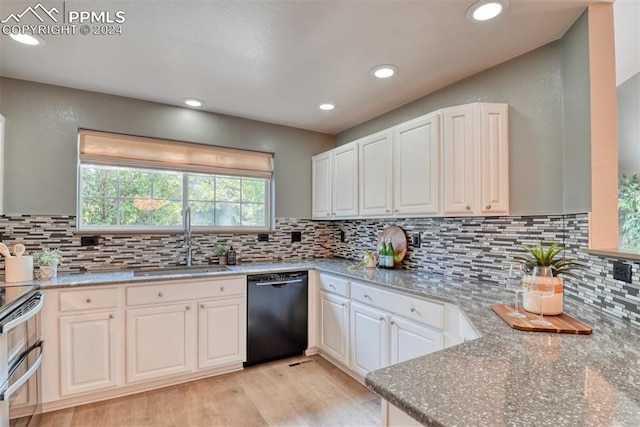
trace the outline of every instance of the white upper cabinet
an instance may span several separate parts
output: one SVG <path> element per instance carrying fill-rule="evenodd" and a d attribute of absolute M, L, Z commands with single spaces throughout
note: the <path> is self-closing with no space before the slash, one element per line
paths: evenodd
<path fill-rule="evenodd" d="M 474 143 L 473 108 L 472 104 L 463 106 L 448 108 L 443 111 L 443 161 L 444 183 L 444 215 L 473 213 L 474 203 Z"/>
<path fill-rule="evenodd" d="M 333 200 L 332 198 L 333 214 L 336 217 L 352 217 L 358 215 L 358 146 L 355 142 L 337 148 L 332 151 L 332 176 Z"/>
<path fill-rule="evenodd" d="M 332 186 L 331 151 L 314 156 L 312 159 L 312 217 L 315 219 L 325 219 L 332 217 Z"/>
<path fill-rule="evenodd" d="M 441 109 L 435 112 L 406 122 L 313 157 L 313 219 L 369 217 L 473 216 L 509 215 L 509 163 L 508 104 L 474 103 Z"/>
<path fill-rule="evenodd" d="M 508 127 L 508 106 L 504 104 L 480 104 L 479 109 L 481 129 L 480 155 L 481 161 L 481 180 L 480 210 L 483 215 L 509 214 L 509 150 Z"/>
<path fill-rule="evenodd" d="M 440 181 L 439 177 L 440 139 L 440 115 L 435 113 L 412 120 L 395 127 L 393 141 L 393 175 L 394 197 L 394 213 L 399 216 L 404 216 L 430 214 L 438 214 L 440 210 L 439 195 Z"/>
<path fill-rule="evenodd" d="M 507 215 L 509 211 L 509 153 L 508 130 L 508 104 L 475 104 L 442 109 L 443 123 L 443 187 L 444 215 Z"/>
<path fill-rule="evenodd" d="M 392 214 L 392 132 L 388 130 L 358 140 L 359 164 L 359 211 L 361 216 L 384 216 Z"/>

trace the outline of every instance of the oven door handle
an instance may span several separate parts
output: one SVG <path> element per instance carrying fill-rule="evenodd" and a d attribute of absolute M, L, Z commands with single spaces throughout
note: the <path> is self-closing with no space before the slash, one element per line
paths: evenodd
<path fill-rule="evenodd" d="M 40 352 L 36 360 L 30 368 L 25 372 L 23 376 L 14 383 L 9 386 L 10 379 L 7 380 L 0 391 L 0 401 L 7 401 L 13 393 L 28 381 L 35 373 L 42 363 L 43 353 L 42 349 L 43 341 L 39 341 L 24 352 L 16 364 L 14 371 L 21 365 L 25 363 L 31 352 L 38 350 Z"/>
<path fill-rule="evenodd" d="M 40 312 L 44 304 L 44 297 L 41 293 L 37 295 L 38 303 L 18 318 L 12 320 L 4 324 L 0 324 L 0 333 L 4 334 L 5 333 L 25 322 Z"/>

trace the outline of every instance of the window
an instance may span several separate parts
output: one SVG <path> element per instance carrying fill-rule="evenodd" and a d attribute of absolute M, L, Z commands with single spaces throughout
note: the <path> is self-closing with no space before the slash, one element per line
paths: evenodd
<path fill-rule="evenodd" d="M 86 230 L 161 230 L 182 228 L 184 208 L 191 207 L 192 226 L 223 230 L 236 229 L 269 230 L 271 222 L 271 170 L 242 169 L 249 165 L 270 166 L 272 155 L 191 144 L 175 143 L 87 131 L 81 131 L 79 156 L 78 229 Z M 239 164 L 243 167 L 231 167 Z"/>

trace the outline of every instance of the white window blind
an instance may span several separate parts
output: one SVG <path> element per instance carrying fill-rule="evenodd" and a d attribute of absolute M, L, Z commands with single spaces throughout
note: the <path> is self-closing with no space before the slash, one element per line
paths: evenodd
<path fill-rule="evenodd" d="M 79 158 L 81 164 L 105 165 L 170 170 L 175 171 L 199 173 L 209 173 L 270 179 L 273 171 L 273 154 L 252 151 L 157 139 L 85 130 L 80 130 L 79 137 Z"/>

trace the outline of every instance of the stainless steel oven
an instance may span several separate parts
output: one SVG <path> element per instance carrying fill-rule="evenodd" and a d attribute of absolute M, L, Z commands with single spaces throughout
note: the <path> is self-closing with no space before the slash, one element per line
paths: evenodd
<path fill-rule="evenodd" d="M 34 288 L 12 286 L 0 288 L 0 293 L 3 305 L 0 309 L 0 427 L 29 427 L 39 425 L 41 410 L 41 388 L 40 367 L 43 355 L 43 344 L 40 331 L 40 312 L 44 303 L 44 296 Z"/>

